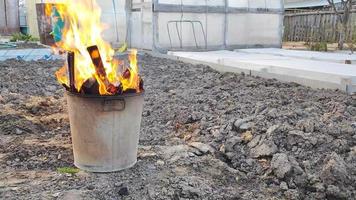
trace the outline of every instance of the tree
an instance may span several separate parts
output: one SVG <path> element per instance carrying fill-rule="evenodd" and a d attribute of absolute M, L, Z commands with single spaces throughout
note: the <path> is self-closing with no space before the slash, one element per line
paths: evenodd
<path fill-rule="evenodd" d="M 330 5 L 334 11 L 337 16 L 338 21 L 340 25 L 339 32 L 338 50 L 343 50 L 344 45 L 346 37 L 346 35 L 348 31 L 348 24 L 349 24 L 353 0 L 341 0 L 340 5 L 341 6 L 337 6 L 334 0 L 327 0 Z"/>

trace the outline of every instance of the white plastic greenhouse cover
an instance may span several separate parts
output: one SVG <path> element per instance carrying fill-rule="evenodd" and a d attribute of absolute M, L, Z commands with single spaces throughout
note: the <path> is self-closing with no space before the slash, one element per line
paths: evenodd
<path fill-rule="evenodd" d="M 127 26 L 126 21 L 126 12 L 125 5 L 126 5 L 124 0 L 97 0 L 97 2 L 101 8 L 102 10 L 102 22 L 110 26 L 109 27 L 109 28 L 103 32 L 105 33 L 103 33 L 106 40 L 110 41 L 113 43 L 117 44 L 121 44 L 125 42 L 126 40 Z"/>
<path fill-rule="evenodd" d="M 152 48 L 159 51 L 176 50 L 200 50 L 223 49 L 232 49 L 250 47 L 280 47 L 281 45 L 283 22 L 283 0 L 196 0 L 146 0 L 139 6 L 141 0 L 133 0 L 133 5 L 137 4 L 137 9 L 131 15 L 131 42 L 132 46 L 140 48 Z M 148 6 L 153 4 L 153 8 Z"/>
<path fill-rule="evenodd" d="M 100 7 L 102 12 L 102 22 L 107 25 L 108 25 L 108 29 L 106 29 L 103 33 L 104 38 L 114 44 L 120 44 L 125 42 L 126 40 L 127 27 L 126 22 L 126 17 L 125 0 L 96 0 L 96 1 Z M 59 3 L 63 0 L 36 0 L 35 4 L 36 3 Z M 93 2 L 93 0 L 79 0 L 82 1 Z"/>
<path fill-rule="evenodd" d="M 102 21 L 111 27 L 103 32 L 104 38 L 109 41 L 115 44 L 120 44 L 128 41 L 132 47 L 154 50 L 165 52 L 169 50 L 187 50 L 194 51 L 222 49 L 233 49 L 251 47 L 281 47 L 283 20 L 283 0 L 97 0 L 102 10 Z M 41 1 L 37 0 L 37 3 L 44 2 L 61 2 L 61 0 L 52 0 Z M 126 3 L 133 5 L 129 7 Z"/>

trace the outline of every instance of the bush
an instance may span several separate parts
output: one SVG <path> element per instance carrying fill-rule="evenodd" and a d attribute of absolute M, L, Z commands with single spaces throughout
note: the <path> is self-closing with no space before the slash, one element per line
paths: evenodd
<path fill-rule="evenodd" d="M 353 54 L 356 49 L 356 33 L 355 31 L 352 35 L 351 40 L 349 44 L 349 45 L 351 52 L 351 54 L 352 52 Z"/>
<path fill-rule="evenodd" d="M 309 46 L 310 50 L 315 51 L 323 51 L 327 52 L 328 50 L 327 43 L 325 42 L 318 42 L 314 43 L 311 43 Z"/>
<path fill-rule="evenodd" d="M 33 36 L 26 34 L 19 33 L 15 33 L 14 35 L 13 33 L 11 40 L 10 38 L 10 42 L 24 41 L 25 42 L 34 41 L 38 41 L 38 39 L 33 37 Z"/>

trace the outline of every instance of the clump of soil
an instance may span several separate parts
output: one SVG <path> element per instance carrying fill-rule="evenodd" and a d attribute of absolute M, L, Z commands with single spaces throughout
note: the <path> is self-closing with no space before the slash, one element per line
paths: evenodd
<path fill-rule="evenodd" d="M 248 76 L 243 74 L 219 73 L 206 66 L 196 66 L 189 64 L 145 55 L 140 57 L 141 73 L 145 82 L 145 104 L 141 132 L 138 162 L 133 168 L 109 174 L 96 174 L 81 172 L 75 175 L 60 174 L 55 169 L 59 167 L 73 167 L 73 157 L 71 151 L 70 131 L 63 88 L 57 84 L 53 74 L 64 61 L 47 61 L 29 62 L 10 60 L 0 64 L 0 163 L 0 196 L 11 198 L 46 199 L 50 198 L 115 199 L 119 198 L 134 199 L 263 199 L 352 199 L 356 194 L 356 105 L 355 98 L 335 90 L 316 90 L 293 83 L 283 83 L 276 80 Z"/>

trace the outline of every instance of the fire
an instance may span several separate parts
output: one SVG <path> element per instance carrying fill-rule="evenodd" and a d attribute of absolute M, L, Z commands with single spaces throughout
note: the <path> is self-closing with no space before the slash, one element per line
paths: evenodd
<path fill-rule="evenodd" d="M 140 82 L 142 81 L 139 75 L 136 54 L 136 50 L 131 51 L 129 56 L 130 66 L 125 68 L 123 62 L 112 58 L 115 52 L 109 43 L 104 40 L 101 35 L 106 26 L 101 23 L 101 10 L 96 1 L 78 0 L 63 0 L 58 4 L 49 4 L 46 8 L 46 14 L 52 17 L 52 24 L 57 24 L 59 20 L 64 22 L 59 36 L 55 36 L 55 40 L 61 38 L 56 43 L 56 47 L 66 51 L 74 53 L 74 72 L 75 76 L 74 83 L 77 92 L 81 92 L 84 84 L 89 80 L 95 80 L 99 85 L 99 91 L 100 95 L 114 95 L 118 91 L 114 88 L 121 88 L 123 92 L 130 90 L 140 92 L 142 89 Z M 66 65 L 56 72 L 56 76 L 59 82 L 64 85 L 70 87 L 70 80 L 68 77 L 68 66 Z"/>

